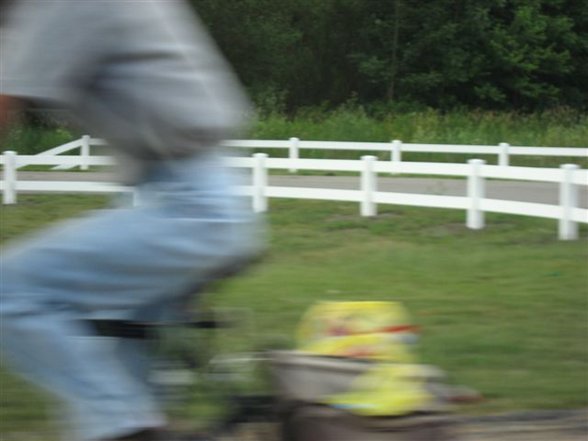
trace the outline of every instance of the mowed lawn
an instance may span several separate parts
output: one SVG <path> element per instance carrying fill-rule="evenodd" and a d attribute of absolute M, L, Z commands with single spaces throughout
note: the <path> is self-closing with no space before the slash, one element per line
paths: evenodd
<path fill-rule="evenodd" d="M 291 342 L 300 316 L 314 302 L 322 300 L 398 300 L 404 302 L 423 331 L 418 350 L 421 361 L 437 365 L 449 373 L 451 381 L 478 389 L 486 398 L 483 403 L 470 408 L 469 412 L 493 412 L 523 409 L 574 408 L 588 406 L 588 245 L 586 228 L 581 229 L 582 240 L 568 242 L 558 241 L 555 221 L 504 215 L 487 215 L 487 229 L 473 232 L 464 227 L 464 212 L 450 210 L 381 206 L 377 218 L 360 218 L 358 204 L 317 201 L 271 200 L 268 219 L 270 229 L 268 251 L 265 260 L 243 276 L 225 283 L 214 301 L 217 306 L 244 307 L 254 310 L 257 333 L 243 337 L 239 345 L 250 347 L 272 340 Z M 2 241 L 14 239 L 59 218 L 71 216 L 82 210 L 104 206 L 107 199 L 99 196 L 20 196 L 19 205 L 2 207 L 1 226 Z M 1 375 L 1 397 L 0 432 L 41 428 L 46 411 L 38 394 L 5 372 Z"/>

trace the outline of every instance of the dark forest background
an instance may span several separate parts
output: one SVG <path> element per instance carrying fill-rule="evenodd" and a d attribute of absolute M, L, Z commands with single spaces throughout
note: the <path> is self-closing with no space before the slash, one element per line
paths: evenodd
<path fill-rule="evenodd" d="M 584 111 L 588 106 L 588 3 L 582 0 L 203 0 L 191 0 L 260 108 L 289 113 L 305 107 L 333 108 L 351 102 L 383 111 L 417 110 L 428 107 L 440 110 L 477 109 L 534 112 L 565 106 Z"/>

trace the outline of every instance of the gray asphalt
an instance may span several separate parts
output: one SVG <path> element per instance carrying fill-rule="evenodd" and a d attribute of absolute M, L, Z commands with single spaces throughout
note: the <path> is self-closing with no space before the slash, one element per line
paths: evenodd
<path fill-rule="evenodd" d="M 497 199 L 540 203 L 553 204 L 559 204 L 559 188 L 557 184 L 534 182 L 486 180 L 486 197 Z M 467 183 L 464 179 L 419 178 L 407 177 L 389 177 L 379 176 L 378 181 L 378 190 L 402 193 L 427 194 L 457 196 L 465 196 Z M 360 177 L 348 176 L 311 176 L 289 175 L 269 175 L 269 182 L 271 186 L 319 188 L 350 189 L 358 189 L 360 184 Z M 18 179 L 25 180 L 88 181 L 113 182 L 113 177 L 112 173 L 99 172 L 66 172 L 53 171 L 49 172 L 18 172 Z M 580 186 L 579 207 L 588 208 L 588 186 Z"/>

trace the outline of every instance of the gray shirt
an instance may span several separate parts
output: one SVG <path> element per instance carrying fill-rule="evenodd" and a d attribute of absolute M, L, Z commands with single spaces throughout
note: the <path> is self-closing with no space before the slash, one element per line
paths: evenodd
<path fill-rule="evenodd" d="M 0 93 L 69 109 L 93 135 L 103 137 L 137 162 L 181 157 L 216 144 L 223 138 L 231 136 L 243 122 L 247 109 L 246 101 L 231 71 L 198 20 L 184 2 L 173 0 L 17 0 L 2 35 Z"/>

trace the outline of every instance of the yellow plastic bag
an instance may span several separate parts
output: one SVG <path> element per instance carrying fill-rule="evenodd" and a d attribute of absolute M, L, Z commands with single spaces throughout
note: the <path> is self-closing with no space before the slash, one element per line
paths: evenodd
<path fill-rule="evenodd" d="M 410 345 L 416 338 L 416 327 L 412 324 L 409 316 L 402 304 L 395 302 L 371 301 L 356 301 L 352 302 L 321 302 L 311 307 L 303 317 L 299 326 L 297 338 L 298 344 L 298 349 L 315 354 L 392 361 L 406 363 L 414 362 L 413 356 L 410 349 Z"/>
<path fill-rule="evenodd" d="M 434 397 L 426 390 L 424 382 L 420 379 L 414 370 L 419 367 L 407 365 L 379 364 L 358 378 L 352 383 L 349 391 L 344 393 L 332 395 L 325 400 L 326 404 L 363 416 L 400 416 L 427 409 L 434 402 Z"/>
<path fill-rule="evenodd" d="M 354 301 L 350 302 L 321 302 L 311 307 L 303 317 L 299 326 L 297 335 L 298 349 L 312 354 L 367 359 L 376 363 L 352 382 L 346 392 L 332 395 L 324 399 L 324 403 L 363 416 L 399 416 L 426 409 L 432 402 L 434 398 L 427 390 L 411 347 L 417 336 L 417 329 L 411 322 L 410 316 L 402 304 L 395 302 L 371 301 Z"/>

